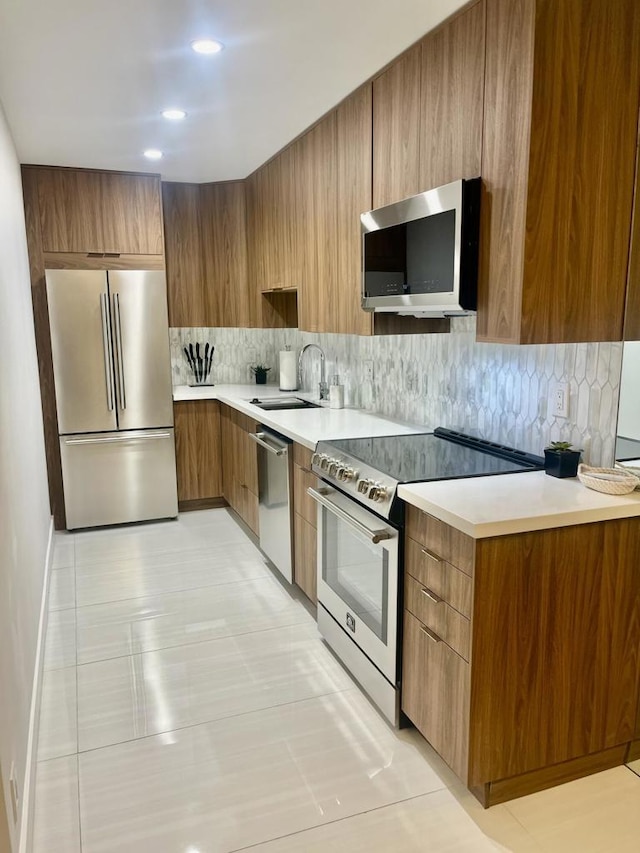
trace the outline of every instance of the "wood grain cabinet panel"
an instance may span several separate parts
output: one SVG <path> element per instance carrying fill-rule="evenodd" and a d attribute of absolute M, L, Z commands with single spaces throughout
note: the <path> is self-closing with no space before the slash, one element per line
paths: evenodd
<path fill-rule="evenodd" d="M 102 182 L 104 245 L 104 251 L 131 254 L 155 254 L 162 255 L 164 250 L 160 176 L 131 175 L 116 173 L 101 173 Z"/>
<path fill-rule="evenodd" d="M 371 170 L 372 152 L 372 85 L 367 83 L 339 105 L 336 111 L 337 157 L 337 267 L 334 282 L 335 291 L 331 299 L 332 311 L 330 327 L 323 330 L 337 333 L 367 335 L 372 333 L 372 313 L 363 311 L 361 306 L 362 274 L 362 239 L 359 216 L 372 208 Z"/>
<path fill-rule="evenodd" d="M 474 539 L 453 527 L 426 513 L 422 512 L 415 507 L 408 505 L 406 513 L 406 534 L 417 542 L 436 558 L 450 563 L 468 575 L 473 576 L 476 543 Z"/>
<path fill-rule="evenodd" d="M 248 273 L 246 217 L 246 194 L 244 181 L 201 184 L 199 188 L 200 222 L 200 237 L 202 249 L 202 267 L 206 325 L 214 327 L 250 327 L 255 325 L 255 299 L 250 291 Z"/>
<path fill-rule="evenodd" d="M 485 48 L 485 5 L 482 1 L 421 41 L 420 177 L 419 184 L 422 189 L 434 188 L 461 178 L 473 178 L 481 175 Z"/>
<path fill-rule="evenodd" d="M 465 779 L 467 770 L 469 726 L 469 687 L 470 671 L 469 664 L 443 642 L 436 642 L 424 631 L 424 627 L 409 611 L 404 611 L 404 627 L 402 709 L 425 737 L 460 778 Z"/>
<path fill-rule="evenodd" d="M 618 340 L 622 339 L 638 122 L 640 62 L 640 5 L 634 0 L 605 4 L 598 1 L 549 0 L 487 0 L 485 99 L 482 170 L 484 182 L 478 320 L 478 339 L 529 344 L 561 342 Z"/>
<path fill-rule="evenodd" d="M 402 709 L 486 806 L 621 763 L 638 733 L 640 694 L 640 576 L 637 571 L 637 555 L 640 551 L 640 524 L 634 518 L 477 540 L 475 547 L 473 590 L 470 646 L 467 620 L 446 601 L 434 602 L 421 592 L 432 565 L 420 562 L 421 546 L 407 538 Z M 451 740 L 460 745 L 460 725 L 467 726 L 468 759 L 463 761 L 467 746 L 451 748 Z M 419 526 L 409 517 L 414 534 Z M 462 683 L 469 685 L 463 701 Z M 430 529 L 430 516 L 421 529 Z M 420 582 L 408 572 L 420 573 Z"/>
<path fill-rule="evenodd" d="M 200 186 L 196 184 L 163 182 L 162 186 L 165 232 L 167 288 L 169 325 L 173 327 L 209 327 L 200 232 Z"/>
<path fill-rule="evenodd" d="M 174 415 L 178 493 L 178 500 L 182 502 L 221 497 L 223 493 L 220 415 L 220 404 L 213 400 L 174 402 Z"/>
<path fill-rule="evenodd" d="M 470 619 L 472 607 L 472 595 L 473 585 L 472 578 L 449 563 L 437 557 L 407 535 L 405 539 L 405 571 L 425 588 L 444 600 L 448 604 L 464 616 Z"/>
<path fill-rule="evenodd" d="M 311 601 L 315 605 L 317 602 L 317 528 L 311 524 L 301 515 L 294 513 L 294 581 Z"/>
<path fill-rule="evenodd" d="M 246 523 L 256 536 L 259 535 L 258 492 L 257 445 L 249 439 L 248 433 L 255 430 L 255 422 L 228 406 L 221 405 L 220 415 L 222 446 L 222 485 L 224 497 L 230 505 Z"/>
<path fill-rule="evenodd" d="M 317 505 L 313 498 L 308 495 L 307 488 L 316 486 L 316 476 L 297 465 L 294 464 L 293 469 L 294 507 L 294 511 L 305 519 L 310 525 L 317 526 Z"/>
<path fill-rule="evenodd" d="M 470 657 L 470 621 L 450 606 L 443 600 L 439 600 L 429 588 L 421 584 L 409 575 L 405 575 L 405 585 L 404 594 L 405 608 L 411 613 L 426 627 L 430 630 L 437 641 L 443 641 L 448 645 L 459 655 L 468 661 Z"/>
<path fill-rule="evenodd" d="M 162 209 L 159 176 L 56 168 L 38 170 L 39 200 L 43 247 L 44 252 L 104 253 L 163 255 Z"/>
<path fill-rule="evenodd" d="M 52 168 L 33 170 L 37 177 L 39 214 L 42 239 L 42 251 L 47 252 L 100 253 L 106 251 L 103 225 L 104 207 L 103 195 L 104 189 L 101 172 Z"/>
<path fill-rule="evenodd" d="M 404 54 L 385 71 L 373 81 L 373 207 L 379 207 L 415 194 L 427 188 L 421 185 L 419 161 L 421 142 L 421 74 L 422 49 L 420 43 Z"/>

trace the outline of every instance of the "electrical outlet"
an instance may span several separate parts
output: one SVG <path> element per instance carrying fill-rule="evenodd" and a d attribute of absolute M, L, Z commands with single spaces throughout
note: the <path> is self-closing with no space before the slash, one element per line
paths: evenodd
<path fill-rule="evenodd" d="M 374 360 L 365 360 L 364 363 L 364 377 L 365 381 L 373 382 L 374 377 Z"/>
<path fill-rule="evenodd" d="M 568 418 L 569 414 L 569 383 L 565 382 L 558 382 L 552 387 L 550 406 L 552 416 L 558 418 Z"/>

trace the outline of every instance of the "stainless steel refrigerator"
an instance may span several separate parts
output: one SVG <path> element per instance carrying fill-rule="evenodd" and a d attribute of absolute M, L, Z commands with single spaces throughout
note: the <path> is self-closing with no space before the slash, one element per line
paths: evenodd
<path fill-rule="evenodd" d="M 160 271 L 46 270 L 46 280 L 67 529 L 71 529 L 176 516 L 178 512 L 171 375 L 165 273 Z"/>

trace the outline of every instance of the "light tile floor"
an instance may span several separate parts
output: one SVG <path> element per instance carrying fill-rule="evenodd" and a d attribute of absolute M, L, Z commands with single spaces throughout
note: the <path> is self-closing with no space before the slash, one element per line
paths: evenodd
<path fill-rule="evenodd" d="M 250 848 L 255 853 L 346 851 L 353 853 L 481 853 L 498 850 L 520 853 L 637 853 L 640 848 L 640 777 L 621 767 L 484 811 L 415 730 L 391 731 L 321 641 L 303 597 L 285 587 L 271 572 L 261 555 L 226 509 L 184 514 L 178 521 L 56 536 L 40 726 L 34 838 L 34 853 L 222 853 Z"/>

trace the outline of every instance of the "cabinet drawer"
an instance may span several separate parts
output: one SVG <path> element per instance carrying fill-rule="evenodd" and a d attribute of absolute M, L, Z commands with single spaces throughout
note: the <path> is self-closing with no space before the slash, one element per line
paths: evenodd
<path fill-rule="evenodd" d="M 445 602 L 468 618 L 471 618 L 471 609 L 473 581 L 469 576 L 445 561 L 441 559 L 407 536 L 405 542 L 405 571 L 426 588 L 445 600 Z"/>
<path fill-rule="evenodd" d="M 307 487 L 316 487 L 317 483 L 317 478 L 312 474 L 308 473 L 298 465 L 294 464 L 293 468 L 294 484 L 294 508 L 295 512 L 302 516 L 307 522 L 315 528 L 317 527 L 317 504 L 307 493 Z"/>
<path fill-rule="evenodd" d="M 405 610 L 404 618 L 403 667 L 401 706 L 404 712 L 457 775 L 466 783 L 468 760 L 469 699 L 469 664 L 443 642 L 434 642 L 425 632 L 422 625 L 412 614 Z"/>
<path fill-rule="evenodd" d="M 450 563 L 472 577 L 475 559 L 475 540 L 471 537 L 414 507 L 410 505 L 407 507 L 406 524 L 406 531 L 409 536 L 438 557 Z"/>
<path fill-rule="evenodd" d="M 404 600 L 405 608 L 417 618 L 435 635 L 434 640 L 442 640 L 466 660 L 469 661 L 470 641 L 470 621 L 455 610 L 442 600 L 433 600 L 438 597 L 409 575 L 405 575 L 405 583 Z"/>

